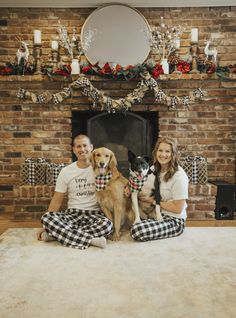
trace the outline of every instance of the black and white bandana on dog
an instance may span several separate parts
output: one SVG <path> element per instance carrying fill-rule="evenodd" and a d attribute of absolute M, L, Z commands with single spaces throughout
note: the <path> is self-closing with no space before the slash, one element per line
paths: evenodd
<path fill-rule="evenodd" d="M 110 172 L 106 175 L 98 175 L 95 177 L 95 181 L 96 191 L 101 191 L 105 189 L 112 176 L 112 172 Z"/>
<path fill-rule="evenodd" d="M 133 192 L 140 192 L 142 188 L 144 183 L 147 179 L 147 176 L 141 177 L 139 178 L 135 176 L 130 176 L 129 179 L 129 187 L 132 193 Z"/>

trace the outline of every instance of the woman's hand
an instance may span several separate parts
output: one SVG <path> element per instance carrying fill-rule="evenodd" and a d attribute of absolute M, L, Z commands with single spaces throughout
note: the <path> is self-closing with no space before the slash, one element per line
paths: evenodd
<path fill-rule="evenodd" d="M 151 196 L 152 197 L 144 195 L 142 192 L 139 192 L 138 197 L 140 201 L 145 202 L 151 204 L 153 204 L 154 200 L 154 198 L 155 197 Z"/>
<path fill-rule="evenodd" d="M 170 212 L 175 213 L 181 213 L 185 205 L 186 200 L 182 199 L 183 200 L 175 200 L 165 201 L 161 201 L 161 205 L 160 203 L 161 208 Z"/>

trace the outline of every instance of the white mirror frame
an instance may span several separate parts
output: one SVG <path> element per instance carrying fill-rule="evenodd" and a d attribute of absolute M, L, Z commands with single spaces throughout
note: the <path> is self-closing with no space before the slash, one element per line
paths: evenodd
<path fill-rule="evenodd" d="M 89 62 L 94 65 L 98 62 L 99 66 L 103 66 L 107 61 L 113 68 L 117 63 L 123 67 L 130 65 L 142 64 L 147 58 L 150 52 L 150 45 L 149 38 L 151 30 L 146 18 L 137 10 L 127 5 L 116 3 L 118 4 L 108 4 L 98 8 L 89 15 L 84 24 L 81 31 L 81 42 L 84 53 Z"/>

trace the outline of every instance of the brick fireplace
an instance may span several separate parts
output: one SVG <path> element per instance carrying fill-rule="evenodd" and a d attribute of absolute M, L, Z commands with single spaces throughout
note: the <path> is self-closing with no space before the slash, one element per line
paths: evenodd
<path fill-rule="evenodd" d="M 2 128 L 1 132 L 3 149 L 1 163 L 1 191 L 2 213 L 12 215 L 17 219 L 38 218 L 46 210 L 55 187 L 46 185 L 28 186 L 19 186 L 20 167 L 26 158 L 31 157 L 35 158 L 42 157 L 50 159 L 55 163 L 70 162 L 72 155 L 71 149 L 72 133 L 72 114 L 76 112 L 83 117 L 81 112 L 89 112 L 95 115 L 102 114 L 98 109 L 92 109 L 89 101 L 77 89 L 72 98 L 59 105 L 49 104 L 45 105 L 33 104 L 28 101 L 20 102 L 15 98 L 18 86 L 39 92 L 46 87 L 50 90 L 55 91 L 68 84 L 58 81 L 52 82 L 41 76 L 13 76 L 8 78 L 2 77 L 0 81 L 3 107 L 1 112 Z M 232 117 L 233 107 L 229 101 L 228 95 L 234 88 L 232 82 L 220 82 L 216 79 L 206 79 L 208 95 L 207 100 L 192 105 L 187 109 L 182 108 L 177 111 L 169 111 L 165 105 L 155 104 L 152 95 L 145 97 L 142 104 L 133 106 L 131 111 L 135 114 L 143 113 L 152 113 L 158 116 L 156 133 L 163 136 L 170 136 L 178 138 L 182 157 L 189 155 L 201 155 L 207 157 L 208 165 L 208 175 L 210 180 L 224 179 L 229 182 L 233 182 L 234 176 L 234 145 L 232 141 L 234 119 Z M 216 186 L 210 183 L 204 185 L 190 185 L 190 196 L 188 214 L 190 219 L 209 219 L 214 217 Z M 178 79 L 171 75 L 164 75 L 161 82 L 162 87 L 177 95 L 180 91 L 179 87 L 187 91 L 199 86 L 201 80 L 193 79 L 194 75 L 183 76 Z M 106 93 L 115 96 L 121 96 L 125 94 L 136 86 L 137 82 L 117 81 L 91 78 L 96 87 L 106 87 Z M 216 87 L 218 91 L 228 92 L 226 96 L 215 97 Z"/>
<path fill-rule="evenodd" d="M 84 114 L 89 113 L 95 116 L 101 114 L 99 107 L 94 109 L 91 102 L 78 89 L 74 91 L 73 98 L 65 100 L 62 104 L 35 104 L 29 101 L 20 101 L 15 97 L 19 87 L 38 93 L 47 90 L 54 93 L 67 86 L 72 79 L 65 80 L 60 77 L 50 80 L 45 76 L 36 75 L 32 76 L 0 76 L 0 119 L 1 127 L 0 131 L 1 139 L 0 162 L 0 216 L 7 216 L 19 219 L 26 219 L 39 218 L 46 209 L 53 193 L 54 187 L 45 185 L 27 186 L 19 186 L 20 167 L 27 157 L 43 157 L 50 159 L 55 163 L 70 162 L 72 158 L 71 146 L 72 136 L 72 128 L 75 124 L 73 114 L 77 112 L 77 120 L 84 124 Z M 131 109 L 132 114 L 152 117 L 153 132 L 148 151 L 158 135 L 174 137 L 178 139 L 181 156 L 192 155 L 199 155 L 207 158 L 208 166 L 208 176 L 210 181 L 223 180 L 231 183 L 235 183 L 235 113 L 236 85 L 235 81 L 228 81 L 211 74 L 172 74 L 160 76 L 159 84 L 162 89 L 172 95 L 183 95 L 202 85 L 207 94 L 204 100 L 191 105 L 187 108 L 181 107 L 175 111 L 169 111 L 166 105 L 156 103 L 150 91 L 141 104 L 133 105 Z M 52 18 L 64 18 L 64 22 L 72 24 L 80 22 L 80 26 L 92 10 L 84 9 L 37 9 L 37 15 L 32 8 L 26 10 L 16 9 L 2 9 L 0 20 L 7 23 L 0 23 L 1 32 L 0 39 L 0 59 L 2 63 L 15 55 L 16 48 L 13 44 L 13 35 L 23 31 L 30 40 L 30 34 L 24 23 L 30 22 L 35 26 L 40 26 L 48 31 L 45 40 L 45 56 L 49 51 L 49 39 L 52 32 L 50 28 L 55 27 L 56 23 L 52 24 Z M 140 10 L 150 21 L 164 14 L 170 21 L 178 16 L 185 16 L 182 22 L 186 25 L 200 26 L 202 47 L 205 39 L 209 37 L 209 27 L 204 27 L 205 19 L 212 22 L 211 30 L 219 35 L 219 43 L 218 48 L 222 66 L 233 62 L 233 54 L 236 50 L 235 40 L 233 41 L 233 24 L 235 20 L 235 7 L 222 7 L 215 10 L 208 8 L 163 8 L 161 10 L 145 8 Z M 213 184 L 208 183 L 204 185 L 190 185 L 190 198 L 188 204 L 188 215 L 190 219 L 214 219 L 215 200 L 217 187 Z M 124 97 L 136 87 L 138 81 L 110 80 L 94 76 L 90 76 L 93 85 L 114 98 Z M 189 43 L 186 38 L 181 54 L 186 54 Z M 20 30 L 18 25 L 22 24 L 24 20 Z M 229 52 L 227 45 L 231 47 Z"/>

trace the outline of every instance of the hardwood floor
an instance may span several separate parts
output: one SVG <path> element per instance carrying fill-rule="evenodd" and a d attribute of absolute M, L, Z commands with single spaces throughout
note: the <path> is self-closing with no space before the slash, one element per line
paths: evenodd
<path fill-rule="evenodd" d="M 26 221 L 15 220 L 8 218 L 2 218 L 4 217 L 0 218 L 0 234 L 1 234 L 7 230 L 7 229 L 12 228 L 39 228 L 41 227 L 41 223 L 40 220 L 24 220 Z"/>
<path fill-rule="evenodd" d="M 40 220 L 27 220 L 23 221 L 11 219 L 6 217 L 0 217 L 0 234 L 1 234 L 10 228 L 41 228 L 41 224 Z M 187 220 L 187 226 L 190 227 L 236 227 L 236 220 Z"/>

